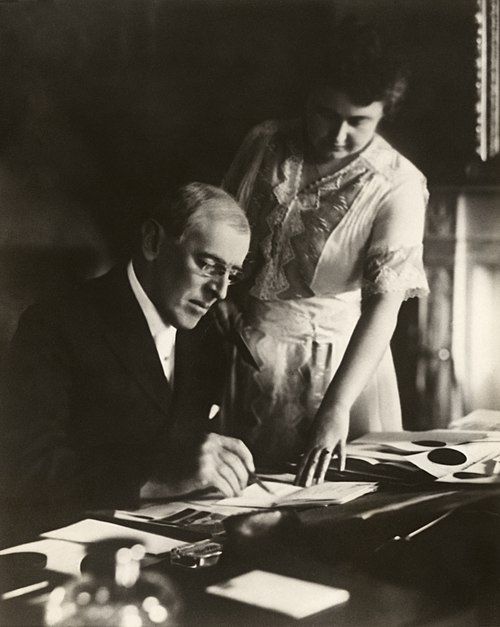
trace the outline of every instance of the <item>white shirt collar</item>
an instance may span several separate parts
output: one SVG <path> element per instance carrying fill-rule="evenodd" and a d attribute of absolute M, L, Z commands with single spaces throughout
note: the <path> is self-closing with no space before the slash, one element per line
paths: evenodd
<path fill-rule="evenodd" d="M 144 290 L 136 276 L 132 260 L 128 263 L 127 273 L 131 288 L 137 300 L 146 319 L 151 334 L 158 349 L 165 353 L 170 353 L 174 345 L 176 335 L 176 331 L 175 327 L 165 324 L 154 305 Z"/>

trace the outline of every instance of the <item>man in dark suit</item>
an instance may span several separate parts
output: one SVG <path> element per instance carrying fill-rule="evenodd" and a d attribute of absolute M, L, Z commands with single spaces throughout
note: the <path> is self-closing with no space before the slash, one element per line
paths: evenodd
<path fill-rule="evenodd" d="M 249 226 L 244 213 L 230 196 L 216 187 L 194 183 L 181 187 L 156 216 L 143 222 L 138 249 L 127 267 L 117 267 L 105 275 L 81 285 L 65 298 L 53 299 L 30 307 L 22 316 L 10 350 L 3 396 L 2 429 L 4 477 L 2 486 L 12 502 L 49 504 L 75 508 L 128 506 L 137 502 L 139 497 L 169 497 L 208 487 L 218 488 L 225 495 L 235 495 L 247 484 L 249 473 L 254 470 L 252 455 L 241 441 L 208 432 L 208 415 L 211 399 L 207 376 L 210 355 L 199 353 L 198 342 L 204 331 L 198 323 L 216 301 L 225 298 L 228 284 L 238 279 L 249 244 Z"/>

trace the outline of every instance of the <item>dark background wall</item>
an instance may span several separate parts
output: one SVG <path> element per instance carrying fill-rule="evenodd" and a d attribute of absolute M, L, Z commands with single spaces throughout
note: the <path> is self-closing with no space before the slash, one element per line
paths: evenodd
<path fill-rule="evenodd" d="M 372 19 L 403 48 L 413 69 L 413 80 L 406 104 L 398 119 L 383 128 L 386 136 L 424 171 L 431 184 L 459 183 L 474 152 L 474 0 L 48 0 L 0 3 L 0 351 L 13 333 L 18 313 L 33 299 L 58 290 L 77 279 L 101 272 L 117 259 L 126 257 L 133 226 L 168 184 L 185 178 L 218 183 L 244 135 L 254 123 L 269 118 L 299 114 L 307 84 L 327 42 L 331 26 L 348 12 Z M 402 314 L 405 335 L 416 310 Z"/>

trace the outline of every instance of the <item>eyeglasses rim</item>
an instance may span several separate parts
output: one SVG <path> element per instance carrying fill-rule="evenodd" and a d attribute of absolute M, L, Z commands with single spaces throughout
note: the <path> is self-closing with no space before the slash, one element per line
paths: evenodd
<path fill-rule="evenodd" d="M 228 284 L 234 284 L 240 282 L 245 278 L 246 274 L 244 269 L 239 270 L 235 270 L 221 262 L 217 262 L 217 261 L 197 259 L 193 256 L 194 261 L 198 267 L 200 274 L 208 278 L 222 278 L 223 276 L 227 276 Z"/>

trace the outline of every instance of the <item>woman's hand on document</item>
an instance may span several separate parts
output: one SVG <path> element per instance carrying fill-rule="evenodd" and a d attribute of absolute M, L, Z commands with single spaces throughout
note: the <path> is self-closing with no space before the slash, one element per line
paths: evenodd
<path fill-rule="evenodd" d="M 311 436 L 298 467 L 295 484 L 307 487 L 317 483 L 323 482 L 331 460 L 335 454 L 338 458 L 338 470 L 345 470 L 345 449 L 349 426 L 350 411 L 342 406 L 335 406 L 327 411 L 320 408 L 311 426 Z"/>

